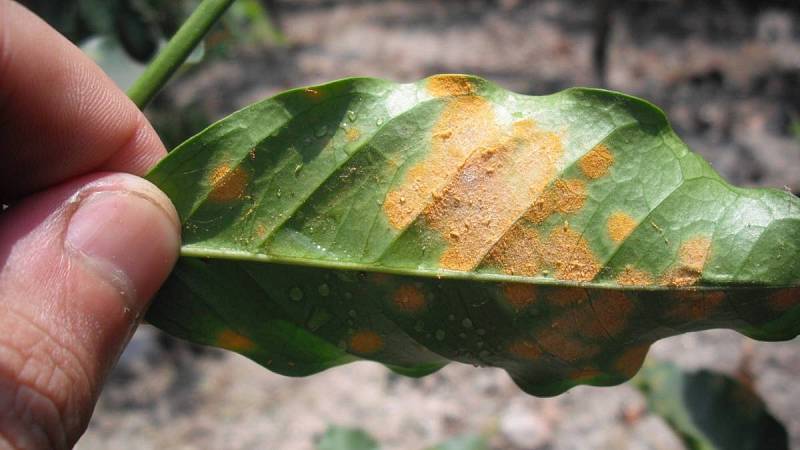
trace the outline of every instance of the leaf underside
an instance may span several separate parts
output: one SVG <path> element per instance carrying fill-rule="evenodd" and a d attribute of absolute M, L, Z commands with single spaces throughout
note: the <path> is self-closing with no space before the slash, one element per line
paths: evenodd
<path fill-rule="evenodd" d="M 578 384 L 607 385 L 622 383 L 637 372 L 650 344 L 663 337 L 701 329 L 731 328 L 761 340 L 787 340 L 800 333 L 800 200 L 779 190 L 737 188 L 726 183 L 675 135 L 661 110 L 642 100 L 605 90 L 576 88 L 545 96 L 520 96 L 476 77 L 440 74 L 413 84 L 397 84 L 378 79 L 354 78 L 286 92 L 250 106 L 214 124 L 178 147 L 147 176 L 171 197 L 183 222 L 182 257 L 148 313 L 148 321 L 180 338 L 234 350 L 279 373 L 299 377 L 362 358 L 377 361 L 404 375 L 423 376 L 452 361 L 504 368 L 522 389 L 537 396 L 556 395 Z"/>

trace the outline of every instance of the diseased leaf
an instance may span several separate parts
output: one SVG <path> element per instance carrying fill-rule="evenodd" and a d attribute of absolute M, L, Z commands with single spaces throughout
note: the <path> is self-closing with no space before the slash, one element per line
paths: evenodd
<path fill-rule="evenodd" d="M 634 380 L 634 384 L 646 395 L 650 410 L 664 418 L 691 450 L 788 450 L 788 434 L 783 425 L 769 413 L 763 401 L 752 388 L 724 375 L 705 370 L 694 372 L 684 372 L 672 363 L 647 363 Z"/>
<path fill-rule="evenodd" d="M 517 95 L 479 78 L 443 74 L 409 85 L 359 77 L 287 92 L 239 111 L 185 142 L 158 165 L 148 177 L 172 197 L 183 222 L 182 258 L 147 315 L 150 322 L 179 337 L 236 351 L 281 374 L 300 376 L 359 359 L 375 360 L 403 374 L 421 377 L 452 361 L 504 368 L 522 389 L 536 395 L 556 395 L 578 384 L 613 385 L 629 379 L 638 370 L 650 344 L 663 337 L 708 328 L 732 328 L 761 340 L 789 339 L 800 333 L 800 199 L 778 190 L 736 188 L 725 183 L 698 155 L 691 153 L 670 128 L 662 112 L 645 101 L 600 89 L 573 89 L 541 97 Z"/>

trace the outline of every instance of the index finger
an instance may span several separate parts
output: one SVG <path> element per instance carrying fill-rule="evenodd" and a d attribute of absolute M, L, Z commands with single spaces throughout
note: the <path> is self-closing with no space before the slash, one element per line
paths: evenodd
<path fill-rule="evenodd" d="M 65 38 L 29 10 L 10 0 L 0 0 L 0 152 L 3 162 L 0 166 L 0 200 L 6 201 L 82 174 L 98 170 L 119 171 L 142 175 L 165 154 L 164 146 L 142 113 L 89 58 Z"/>

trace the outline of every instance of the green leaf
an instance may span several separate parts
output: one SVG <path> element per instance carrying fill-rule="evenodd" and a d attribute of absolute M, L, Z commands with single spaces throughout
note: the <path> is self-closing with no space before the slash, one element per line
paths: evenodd
<path fill-rule="evenodd" d="M 316 445 L 316 450 L 379 450 L 379 446 L 376 441 L 361 429 L 350 428 L 335 426 L 329 426 L 325 433 Z"/>
<path fill-rule="evenodd" d="M 634 384 L 645 394 L 651 410 L 664 418 L 690 449 L 697 450 L 777 450 L 788 449 L 788 435 L 783 425 L 768 412 L 763 401 L 752 388 L 724 375 L 706 370 L 685 373 L 672 363 L 647 363 L 634 380 Z"/>
<path fill-rule="evenodd" d="M 650 344 L 663 337 L 707 328 L 731 328 L 762 340 L 790 339 L 800 333 L 800 199 L 780 190 L 742 189 L 728 185 L 674 134 L 662 112 L 645 101 L 614 92 L 579 88 L 539 97 L 514 94 L 484 80 L 461 75 L 440 75 L 408 85 L 361 77 L 283 93 L 230 115 L 179 146 L 148 175 L 173 201 L 183 222 L 182 258 L 152 306 L 147 319 L 176 336 L 237 351 L 278 373 L 300 377 L 358 359 L 376 360 L 404 375 L 425 376 L 451 361 L 504 368 L 522 389 L 536 395 L 556 395 L 578 384 L 613 385 L 629 379 L 638 370 Z"/>

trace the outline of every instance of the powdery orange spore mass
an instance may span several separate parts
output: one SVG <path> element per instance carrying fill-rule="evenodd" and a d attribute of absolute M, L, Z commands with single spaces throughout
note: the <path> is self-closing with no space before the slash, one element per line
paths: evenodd
<path fill-rule="evenodd" d="M 217 346 L 234 351 L 241 352 L 253 350 L 256 346 L 254 342 L 249 338 L 231 330 L 226 329 L 220 332 L 217 337 Z"/>
<path fill-rule="evenodd" d="M 429 94 L 436 97 L 453 96 L 467 95 L 474 94 L 475 90 L 472 80 L 468 77 L 463 75 L 444 74 L 442 75 L 436 75 L 429 78 L 426 83 L 426 88 Z"/>
<path fill-rule="evenodd" d="M 626 213 L 617 211 L 611 214 L 607 222 L 607 232 L 612 241 L 618 243 L 626 239 L 635 228 L 636 228 L 637 224 L 636 220 Z"/>
<path fill-rule="evenodd" d="M 541 244 L 537 231 L 521 223 L 517 223 L 507 232 L 502 237 L 492 248 L 487 257 L 487 262 L 492 265 L 498 267 L 506 274 L 524 276 L 534 276 L 540 271 L 541 259 L 539 253 Z"/>
<path fill-rule="evenodd" d="M 653 284 L 653 278 L 651 274 L 645 271 L 632 267 L 634 266 L 627 265 L 617 276 L 616 280 L 618 284 L 628 286 L 648 286 Z"/>
<path fill-rule="evenodd" d="M 417 312 L 422 310 L 426 306 L 426 302 L 424 294 L 417 286 L 410 284 L 403 284 L 394 292 L 393 299 L 394 305 L 399 309 L 406 312 Z"/>
<path fill-rule="evenodd" d="M 456 173 L 471 153 L 478 149 L 497 142 L 500 131 L 496 123 L 492 107 L 488 101 L 480 97 L 466 96 L 450 99 L 432 129 L 431 149 L 427 157 L 408 170 L 401 185 L 387 195 L 384 204 L 384 210 L 391 226 L 397 229 L 404 229 L 418 216 Z"/>
<path fill-rule="evenodd" d="M 349 340 L 349 347 L 353 352 L 361 354 L 369 354 L 374 353 L 382 349 L 384 345 L 384 341 L 376 332 L 369 330 L 361 330 L 352 335 Z"/>
<path fill-rule="evenodd" d="M 547 240 L 543 243 L 541 252 L 545 265 L 552 267 L 555 271 L 556 278 L 569 281 L 587 282 L 592 280 L 601 268 L 587 241 L 577 232 L 566 225 L 553 230 Z"/>
<path fill-rule="evenodd" d="M 605 176 L 615 160 L 609 148 L 604 144 L 598 144 L 578 161 L 578 165 L 585 176 L 592 179 L 596 179 Z"/>
<path fill-rule="evenodd" d="M 247 171 L 239 166 L 232 168 L 226 164 L 222 164 L 214 169 L 209 177 L 209 184 L 211 188 L 208 199 L 219 202 L 226 202 L 241 199 L 245 191 L 249 178 Z"/>
<path fill-rule="evenodd" d="M 346 129 L 345 134 L 346 138 L 349 142 L 353 142 L 358 140 L 359 139 L 361 135 L 360 131 L 356 128 L 351 126 Z"/>
<path fill-rule="evenodd" d="M 689 286 L 695 284 L 700 278 L 710 251 L 711 241 L 708 237 L 698 237 L 689 240 L 683 243 L 679 251 L 679 264 L 675 267 L 669 270 L 663 277 L 663 284 L 670 286 Z"/>
<path fill-rule="evenodd" d="M 449 244 L 440 258 L 440 266 L 446 269 L 468 271 L 474 269 L 484 258 L 492 248 L 523 214 L 555 174 L 557 162 L 563 152 L 560 137 L 555 133 L 538 130 L 532 121 L 515 122 L 511 136 L 498 135 L 494 141 L 478 149 L 461 167 L 457 173 L 423 213 L 428 226 L 440 232 Z"/>
<path fill-rule="evenodd" d="M 586 187 L 583 181 L 575 179 L 557 180 L 536 199 L 525 215 L 527 219 L 536 224 L 540 224 L 553 214 L 557 212 L 564 214 L 577 212 L 583 207 L 586 199 Z"/>

